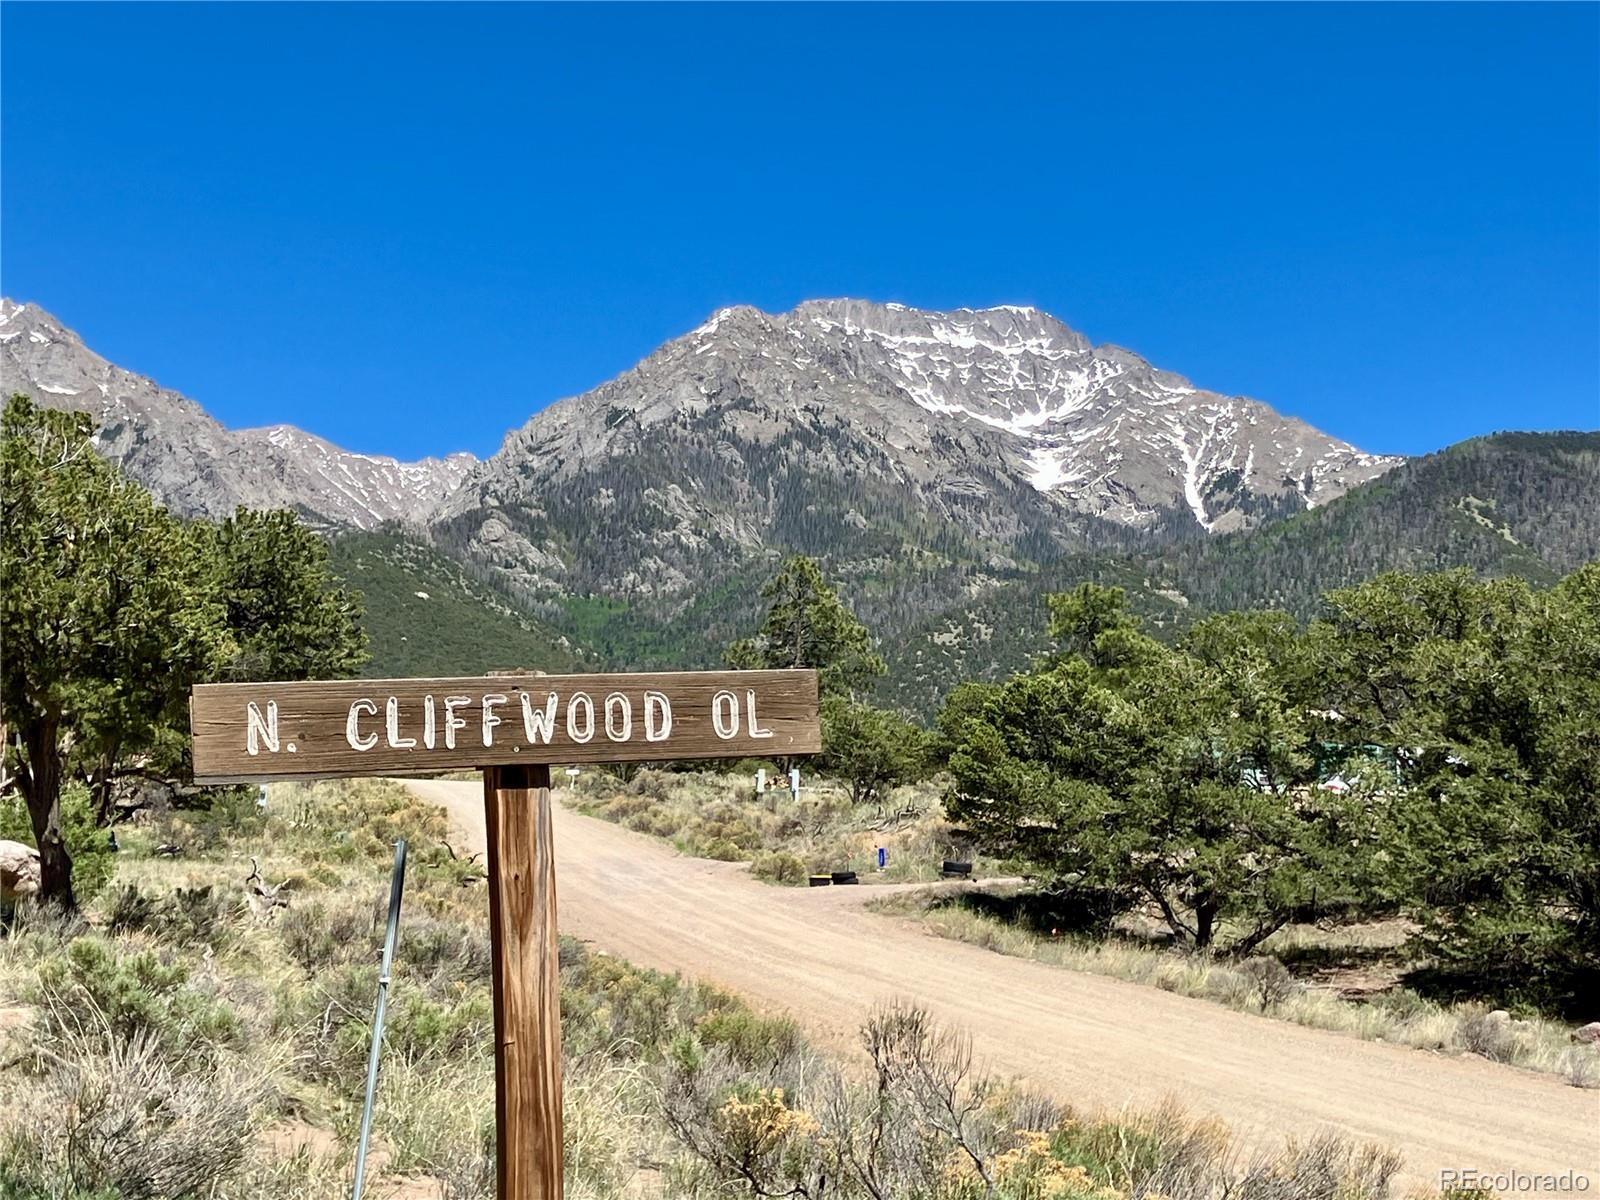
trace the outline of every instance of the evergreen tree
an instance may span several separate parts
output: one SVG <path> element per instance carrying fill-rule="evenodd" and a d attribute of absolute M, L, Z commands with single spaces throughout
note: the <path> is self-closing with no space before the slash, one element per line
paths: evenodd
<path fill-rule="evenodd" d="M 850 784 L 852 804 L 876 803 L 880 805 L 890 790 L 915 778 L 927 763 L 927 734 L 900 715 L 841 696 L 829 696 L 821 705 L 824 748 L 819 765 Z"/>
<path fill-rule="evenodd" d="M 210 543 L 219 570 L 218 587 L 236 649 L 222 670 L 226 678 L 244 680 L 289 680 L 339 678 L 355 674 L 367 659 L 366 638 L 361 629 L 361 595 L 337 585 L 333 575 L 328 543 L 286 511 L 258 512 L 241 508 L 217 527 Z"/>
<path fill-rule="evenodd" d="M 353 673 L 365 658 L 358 599 L 334 584 L 325 544 L 286 513 L 241 513 L 219 527 L 179 521 L 95 453 L 88 416 L 40 409 L 19 395 L 5 409 L 0 437 L 4 500 L 0 527 L 0 721 L 17 735 L 16 775 L 40 854 L 43 897 L 73 906 L 72 860 L 63 831 L 61 792 L 68 778 L 88 782 L 98 819 L 107 819 L 113 787 L 136 759 L 153 759 L 140 769 L 181 774 L 187 746 L 187 699 L 192 685 L 203 680 L 326 677 Z"/>
<path fill-rule="evenodd" d="M 822 694 L 850 694 L 886 671 L 883 659 L 875 653 L 869 633 L 828 582 L 814 558 L 794 556 L 786 560 L 779 571 L 762 589 L 762 596 L 770 605 L 757 637 L 732 644 L 725 655 L 728 664 L 739 669 L 811 668 L 817 670 Z"/>
<path fill-rule="evenodd" d="M 1024 860 L 1042 874 L 1157 906 L 1176 938 L 1203 950 L 1215 946 L 1226 922 L 1228 951 L 1245 954 L 1321 896 L 1359 888 L 1360 826 L 1353 800 L 1315 789 L 1317 725 L 1308 713 L 1302 641 L 1292 624 L 1226 619 L 1198 630 L 1190 646 L 1168 649 L 1140 632 L 1114 594 L 1091 590 L 1057 606 L 1080 651 L 962 700 L 964 711 L 943 722 L 955 744 L 949 762 L 956 785 L 946 807 L 994 852 Z"/>
<path fill-rule="evenodd" d="M 40 855 L 42 897 L 72 907 L 71 858 L 63 835 L 60 796 L 70 748 L 91 761 L 90 771 L 107 780 L 121 755 L 150 741 L 156 730 L 182 712 L 188 685 L 222 659 L 230 646 L 212 566 L 187 528 L 97 455 L 91 442 L 92 424 L 86 416 L 40 409 L 18 395 L 5 408 L 0 444 L 4 473 L 3 529 L 0 533 L 0 625 L 5 641 L 0 683 L 5 723 L 20 737 L 17 777 Z"/>
<path fill-rule="evenodd" d="M 1391 574 L 1328 596 L 1326 616 L 1317 631 L 1347 738 L 1394 748 L 1394 775 L 1377 793 L 1384 837 L 1380 862 L 1392 896 L 1423 923 L 1425 944 L 1455 985 L 1498 997 L 1558 1006 L 1600 992 L 1600 714 L 1600 565 L 1592 562 L 1543 593 L 1518 580 L 1476 580 L 1465 570 L 1429 575 Z"/>

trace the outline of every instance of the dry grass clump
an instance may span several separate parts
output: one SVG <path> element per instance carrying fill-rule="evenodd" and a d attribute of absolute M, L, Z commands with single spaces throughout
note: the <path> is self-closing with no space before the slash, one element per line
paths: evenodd
<path fill-rule="evenodd" d="M 0 928 L 0 1005 L 21 1005 L 26 992 L 35 987 L 40 965 L 57 956 L 66 943 L 90 929 L 81 915 L 62 916 L 56 909 L 24 903 L 18 907 L 8 925 Z"/>
<path fill-rule="evenodd" d="M 1237 961 L 1159 948 L 1124 939 L 1041 935 L 985 913 L 972 911 L 946 897 L 919 894 L 882 899 L 872 905 L 876 910 L 916 918 L 929 932 L 1006 954 L 1084 972 L 1111 976 L 1316 1028 L 1432 1051 L 1474 1053 L 1498 1062 L 1560 1075 L 1577 1087 L 1600 1086 L 1600 1049 L 1571 1045 L 1566 1027 L 1552 1020 L 1492 1015 L 1480 1005 L 1443 1005 L 1404 990 L 1393 990 L 1357 1004 L 1326 990 L 1306 986 L 1274 956 Z M 1310 934 L 1302 930 L 1296 935 L 1304 945 Z"/>
<path fill-rule="evenodd" d="M 936 880 L 944 859 L 971 860 L 971 849 L 944 817 L 938 785 L 929 782 L 895 789 L 881 809 L 853 807 L 847 791 L 824 780 L 803 790 L 797 802 L 786 788 L 771 788 L 757 795 L 751 777 L 724 773 L 641 770 L 625 782 L 599 772 L 585 777 L 578 788 L 561 792 L 563 801 L 577 810 L 671 842 L 681 853 L 724 861 L 752 861 L 752 876 L 784 886 L 802 886 L 810 873 L 854 870 L 864 882 L 908 882 Z M 887 870 L 876 871 L 876 848 L 888 850 Z"/>
<path fill-rule="evenodd" d="M 875 1013 L 861 1031 L 872 1072 L 864 1082 L 847 1076 L 801 1047 L 757 1073 L 693 1044 L 678 1048 L 664 1082 L 663 1112 L 672 1131 L 692 1157 L 669 1176 L 669 1196 L 724 1194 L 812 1197 L 916 1197 L 925 1200 L 1133 1200 L 1234 1200 L 1381 1200 L 1400 1164 L 1395 1154 L 1328 1135 L 1252 1157 L 1240 1154 L 1219 1122 L 1194 1120 L 1175 1108 L 1111 1117 L 1081 1117 L 1034 1093 L 1011 1088 L 976 1068 L 967 1039 L 937 1026 L 918 1007 L 892 1006 Z"/>
<path fill-rule="evenodd" d="M 92 1009 L 78 1011 L 83 1024 L 64 1035 L 52 1036 L 39 1073 L 12 1092 L 0 1138 L 0 1193 L 21 1200 L 104 1197 L 138 1200 L 207 1195 L 216 1181 L 229 1179 L 242 1167 L 250 1147 L 252 1134 L 274 1091 L 269 1067 L 236 1053 L 203 1056 L 175 1055 L 171 1047 L 147 1032 L 124 1038 L 113 1031 L 108 1018 Z"/>
<path fill-rule="evenodd" d="M 373 1123 L 387 1152 L 386 1165 L 399 1173 L 424 1174 L 439 1181 L 445 1196 L 467 1198 L 492 1195 L 494 1179 L 492 1108 L 494 1085 L 492 1057 L 471 1054 L 454 1063 L 417 1063 L 404 1060 L 385 1064 Z M 345 1129 L 346 1139 L 353 1139 L 354 1129 Z"/>

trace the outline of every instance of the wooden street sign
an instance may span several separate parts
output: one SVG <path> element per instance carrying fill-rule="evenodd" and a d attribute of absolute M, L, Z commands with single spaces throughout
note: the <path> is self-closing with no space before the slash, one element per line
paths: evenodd
<path fill-rule="evenodd" d="M 426 773 L 498 765 L 783 756 L 820 751 L 816 674 L 805 670 L 774 670 L 576 675 L 501 675 L 467 678 L 196 685 L 191 706 L 195 782 L 203 784 Z"/>
<path fill-rule="evenodd" d="M 198 685 L 191 696 L 194 774 L 199 783 L 419 774 L 471 767 L 483 769 L 492 950 L 496 1070 L 497 1186 L 498 1200 L 561 1200 L 563 1192 L 559 966 L 551 811 L 550 764 L 727 757 L 787 757 L 821 750 L 817 675 L 809 670 L 568 675 L 510 674 L 449 679 L 363 680 Z"/>

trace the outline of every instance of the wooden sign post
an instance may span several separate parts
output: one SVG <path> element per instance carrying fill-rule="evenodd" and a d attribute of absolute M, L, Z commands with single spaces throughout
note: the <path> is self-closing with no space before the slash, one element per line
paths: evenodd
<path fill-rule="evenodd" d="M 483 770 L 493 964 L 499 1200 L 560 1200 L 563 1194 L 559 968 L 550 781 L 551 764 L 735 757 L 784 757 L 821 750 L 816 673 L 808 670 L 579 675 L 497 675 L 488 677 L 200 685 L 193 689 L 191 708 L 195 781 L 204 784 L 421 774 L 471 767 Z"/>

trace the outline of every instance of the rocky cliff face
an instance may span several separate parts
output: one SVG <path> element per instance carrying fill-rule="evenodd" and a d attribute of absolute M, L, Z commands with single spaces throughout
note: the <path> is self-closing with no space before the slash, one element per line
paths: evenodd
<path fill-rule="evenodd" d="M 438 544 L 527 598 L 597 595 L 662 601 L 665 614 L 724 579 L 760 573 L 766 560 L 794 551 L 823 555 L 840 574 L 913 609 L 979 583 L 975 577 L 1052 559 L 1065 552 L 1240 530 L 1335 497 L 1399 461 L 1366 454 L 1253 400 L 1207 392 L 1121 348 L 1096 346 L 1046 313 L 1019 307 L 933 312 L 848 300 L 808 302 L 777 316 L 746 307 L 726 309 L 603 386 L 540 410 L 482 464 L 464 454 L 412 463 L 348 452 L 292 426 L 228 431 L 192 400 L 106 361 L 39 307 L 0 300 L 0 385 L 49 405 L 89 412 L 100 423 L 99 448 L 176 511 L 217 518 L 241 506 L 293 508 L 314 524 L 371 529 L 390 519 L 428 526 Z"/>
<path fill-rule="evenodd" d="M 1256 401 L 1206 392 L 1116 346 L 1097 347 L 1044 312 L 1014 307 L 940 314 L 846 300 L 805 304 L 783 319 L 783 336 L 843 365 L 879 391 L 909 397 L 929 425 L 975 422 L 1003 434 L 1003 464 L 1039 492 L 1055 495 L 1081 510 L 1139 527 L 1164 510 L 1186 507 L 1203 529 L 1222 531 L 1249 523 L 1239 501 L 1247 494 L 1271 499 L 1292 494 L 1308 506 L 1330 499 L 1396 462 L 1363 453 Z"/>
<path fill-rule="evenodd" d="M 1000 566 L 1106 540 L 1114 531 L 1182 528 L 1222 532 L 1327 501 L 1400 461 L 1364 453 L 1256 401 L 1206 392 L 1122 349 L 1094 345 L 1047 314 L 1025 307 L 930 312 L 850 300 L 808 302 L 780 316 L 745 307 L 726 309 L 602 387 L 539 412 L 464 481 L 439 510 L 436 526 L 455 547 L 533 591 L 609 589 L 660 595 L 694 588 L 711 571 L 775 547 L 816 550 L 859 562 L 929 549 L 955 560 Z"/>
<path fill-rule="evenodd" d="M 89 413 L 99 423 L 98 448 L 170 507 L 184 514 L 218 518 L 231 514 L 237 506 L 293 509 L 315 523 L 370 529 L 390 519 L 421 523 L 477 461 L 464 453 L 407 464 L 388 457 L 354 454 L 288 425 L 239 431 L 227 430 L 194 401 L 104 360 L 44 309 L 0 299 L 0 387 L 6 396 L 21 391 L 42 405 Z"/>

